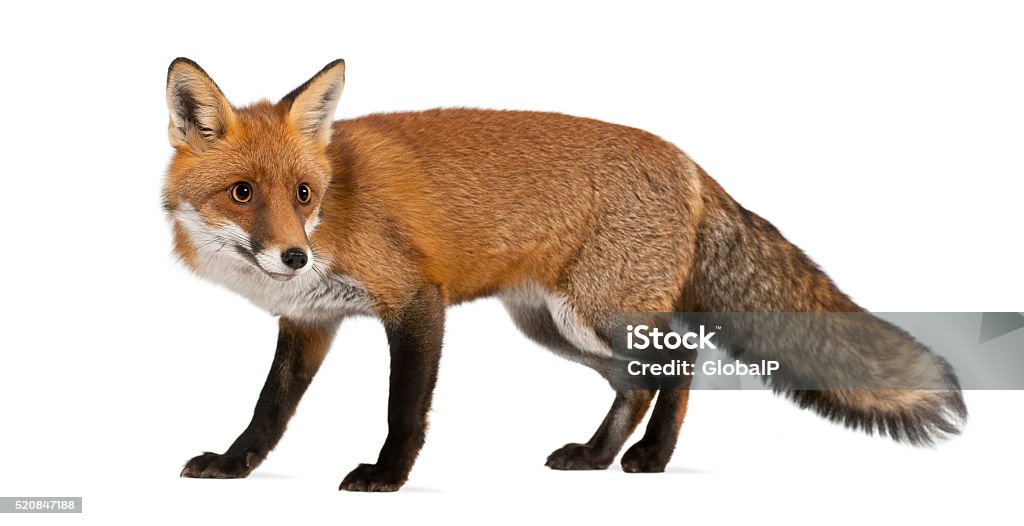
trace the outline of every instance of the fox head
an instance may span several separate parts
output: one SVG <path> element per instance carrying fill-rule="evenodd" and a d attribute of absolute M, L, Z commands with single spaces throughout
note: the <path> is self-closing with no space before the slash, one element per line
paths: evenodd
<path fill-rule="evenodd" d="M 227 268 L 280 281 L 290 280 L 313 268 L 316 257 L 308 239 L 319 222 L 320 204 L 332 176 L 326 150 L 330 140 L 332 118 L 344 85 L 344 61 L 336 60 L 276 103 L 264 100 L 245 107 L 233 107 L 210 76 L 195 62 L 179 57 L 169 65 L 166 94 L 170 114 L 169 139 L 175 150 L 164 186 L 164 203 L 175 229 L 175 251 L 192 270 L 201 273 L 211 267 Z"/>

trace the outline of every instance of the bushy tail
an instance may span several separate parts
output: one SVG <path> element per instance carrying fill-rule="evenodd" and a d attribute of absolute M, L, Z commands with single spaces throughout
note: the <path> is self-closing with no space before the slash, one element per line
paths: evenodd
<path fill-rule="evenodd" d="M 705 210 L 697 241 L 697 259 L 680 309 L 692 312 L 749 314 L 727 315 L 729 326 L 718 335 L 730 353 L 754 364 L 762 359 L 779 361 L 782 369 L 770 377 L 771 387 L 799 404 L 846 426 L 920 445 L 958 433 L 968 414 L 952 366 L 901 329 L 866 312 L 841 292 L 807 256 L 786 240 L 770 223 L 740 206 L 709 178 L 705 178 Z"/>

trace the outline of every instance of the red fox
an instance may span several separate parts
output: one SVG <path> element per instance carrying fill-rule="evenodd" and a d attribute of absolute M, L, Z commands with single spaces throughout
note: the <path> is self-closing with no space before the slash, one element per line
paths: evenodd
<path fill-rule="evenodd" d="M 343 479 L 340 490 L 395 491 L 405 483 L 423 442 L 439 361 L 447 306 L 491 295 L 500 299 L 524 335 L 560 355 L 605 373 L 611 354 L 611 315 L 621 312 L 865 312 L 766 220 L 743 208 L 681 150 L 653 134 L 629 127 L 554 113 L 453 109 L 371 115 L 332 123 L 344 84 L 345 63 L 337 59 L 276 103 L 264 100 L 245 107 L 232 107 L 215 82 L 194 61 L 179 57 L 169 65 L 166 92 L 170 114 L 169 137 L 173 150 L 162 198 L 173 229 L 174 252 L 189 269 L 238 293 L 280 318 L 277 351 L 250 424 L 223 454 L 205 453 L 186 462 L 182 477 L 245 478 L 274 448 L 329 348 L 341 320 L 352 315 L 374 315 L 385 327 L 391 358 L 388 434 L 375 463 L 360 464 Z M 948 364 L 899 330 L 884 328 L 875 352 L 898 357 L 909 375 L 926 379 L 931 390 L 810 390 L 789 392 L 798 403 L 846 425 L 917 444 L 959 432 L 967 412 L 954 374 Z M 588 443 L 569 443 L 548 456 L 547 467 L 563 470 L 606 469 L 654 403 L 645 434 L 620 457 L 625 472 L 662 472 L 671 458 L 687 407 L 688 388 L 668 390 L 618 390 L 606 417 Z M 867 362 L 871 357 L 840 339 L 831 351 Z M 786 353 L 766 342 L 761 355 Z"/>

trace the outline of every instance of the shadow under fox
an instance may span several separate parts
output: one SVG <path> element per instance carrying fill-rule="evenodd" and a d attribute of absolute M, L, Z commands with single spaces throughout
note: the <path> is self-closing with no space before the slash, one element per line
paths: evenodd
<path fill-rule="evenodd" d="M 351 315 L 374 315 L 385 325 L 391 356 L 388 434 L 376 462 L 358 465 L 341 483 L 341 490 L 394 491 L 404 484 L 422 445 L 440 357 L 446 306 L 486 296 L 500 297 L 517 326 L 529 337 L 560 355 L 607 374 L 612 315 L 622 312 L 864 312 L 768 222 L 739 205 L 678 148 L 650 133 L 627 127 L 553 113 L 451 109 L 373 115 L 332 123 L 344 82 L 344 62 L 336 60 L 278 102 L 261 101 L 245 107 L 232 107 L 212 79 L 195 63 L 181 57 L 170 64 L 167 82 L 170 142 L 175 149 L 164 186 L 164 203 L 174 229 L 174 251 L 189 269 L 244 296 L 280 318 L 277 351 L 250 424 L 223 454 L 206 453 L 188 461 L 181 474 L 186 477 L 229 478 L 247 476 L 276 444 L 328 350 L 340 322 Z M 895 353 L 924 390 L 787 391 L 798 402 L 843 423 L 919 444 L 956 431 L 967 413 L 949 365 L 901 331 L 879 320 L 873 349 L 833 342 L 828 351 L 865 362 Z M 620 458 L 626 472 L 661 472 L 671 457 L 687 407 L 688 391 L 617 390 L 609 412 L 590 440 L 556 449 L 546 461 L 553 469 L 602 469 L 609 466 L 653 403 L 647 431 Z M 806 356 L 787 357 L 768 343 L 756 353 L 771 359 L 814 360 Z"/>

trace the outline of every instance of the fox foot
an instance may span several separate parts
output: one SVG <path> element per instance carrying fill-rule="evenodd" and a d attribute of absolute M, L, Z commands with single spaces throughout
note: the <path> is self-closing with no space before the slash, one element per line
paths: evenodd
<path fill-rule="evenodd" d="M 666 455 L 665 449 L 648 444 L 641 440 L 629 448 L 624 454 L 621 459 L 621 465 L 624 472 L 631 473 L 657 473 L 664 472 L 671 455 L 671 449 Z"/>
<path fill-rule="evenodd" d="M 613 457 L 586 444 L 570 443 L 558 449 L 549 455 L 545 466 L 558 470 L 596 470 L 605 469 L 611 464 Z"/>
<path fill-rule="evenodd" d="M 339 487 L 340 490 L 366 492 L 394 492 L 403 486 L 407 479 L 407 470 L 401 470 L 379 466 L 375 464 L 361 464 L 344 478 Z"/>
<path fill-rule="evenodd" d="M 186 463 L 180 474 L 181 477 L 192 478 L 242 478 L 248 476 L 259 462 L 257 455 L 251 451 L 238 455 L 223 455 L 210 452 L 206 452 L 201 455 L 193 458 Z"/>

